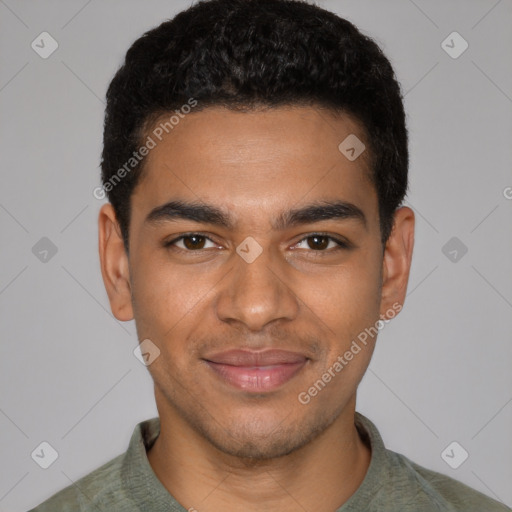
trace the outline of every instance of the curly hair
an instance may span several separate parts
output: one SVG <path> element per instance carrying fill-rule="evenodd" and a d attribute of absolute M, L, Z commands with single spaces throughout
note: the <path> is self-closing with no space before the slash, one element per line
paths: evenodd
<path fill-rule="evenodd" d="M 184 106 L 193 98 L 196 103 L 194 112 L 212 106 L 223 106 L 237 111 L 298 105 L 312 105 L 353 116 L 364 131 L 371 179 L 377 193 L 381 239 L 384 245 L 393 229 L 393 214 L 405 197 L 408 184 L 408 136 L 400 87 L 390 63 L 377 44 L 348 21 L 326 10 L 302 0 L 203 0 L 144 34 L 132 44 L 108 88 L 101 167 L 103 186 L 116 213 L 127 252 L 130 217 L 130 198 L 144 170 L 144 159 L 133 163 L 133 169 L 112 187 L 112 178 L 139 148 L 155 120 Z"/>

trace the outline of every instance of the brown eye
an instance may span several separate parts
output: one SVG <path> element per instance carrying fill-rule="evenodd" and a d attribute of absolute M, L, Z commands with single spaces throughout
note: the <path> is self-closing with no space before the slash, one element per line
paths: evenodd
<path fill-rule="evenodd" d="M 323 233 L 315 233 L 303 238 L 299 243 L 295 245 L 295 249 L 302 249 L 311 250 L 314 252 L 330 253 L 338 250 L 347 249 L 347 250 L 351 248 L 350 243 Z"/>
<path fill-rule="evenodd" d="M 183 243 L 186 248 L 190 250 L 195 250 L 204 248 L 206 237 L 205 237 L 198 235 L 191 235 L 193 236 L 189 236 L 183 237 Z"/>
<path fill-rule="evenodd" d="M 329 242 L 330 238 L 327 236 L 319 236 L 316 235 L 308 237 L 308 246 L 312 249 L 321 250 L 325 249 L 329 246 Z"/>
<path fill-rule="evenodd" d="M 192 234 L 183 235 L 173 240 L 164 243 L 164 246 L 171 249 L 176 248 L 185 251 L 193 252 L 197 252 L 203 249 L 207 249 L 214 248 L 216 244 L 208 237 L 199 233 L 190 233 Z M 206 245 L 210 243 L 210 246 Z"/>
<path fill-rule="evenodd" d="M 329 244 L 330 238 L 331 237 L 320 235 L 315 235 L 307 238 L 309 248 L 313 249 L 314 250 L 323 250 L 327 248 Z"/>

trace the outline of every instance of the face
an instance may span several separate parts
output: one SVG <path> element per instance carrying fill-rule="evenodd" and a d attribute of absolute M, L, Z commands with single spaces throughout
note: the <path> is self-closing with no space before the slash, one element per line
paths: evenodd
<path fill-rule="evenodd" d="M 412 251 L 413 218 L 410 209 L 400 209 L 397 226 L 384 253 L 380 240 L 377 195 L 367 176 L 365 153 L 351 162 L 337 147 L 351 133 L 365 140 L 357 123 L 346 116 L 337 116 L 311 107 L 284 108 L 242 114 L 217 107 L 187 115 L 147 156 L 144 177 L 132 195 L 128 259 L 110 205 L 105 205 L 100 214 L 100 251 L 103 275 L 115 317 L 121 320 L 135 319 L 139 341 L 149 339 L 161 353 L 148 367 L 154 381 L 159 412 L 180 421 L 207 442 L 227 454 L 260 459 L 273 458 L 294 451 L 314 439 L 354 404 L 357 387 L 369 363 L 376 337 L 369 336 L 357 352 L 352 342 L 389 310 L 403 301 Z"/>

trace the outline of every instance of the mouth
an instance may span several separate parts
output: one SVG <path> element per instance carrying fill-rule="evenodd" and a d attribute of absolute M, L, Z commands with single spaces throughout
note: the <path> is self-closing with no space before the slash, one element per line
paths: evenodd
<path fill-rule="evenodd" d="M 272 391 L 283 385 L 290 380 L 303 369 L 309 359 L 305 356 L 297 353 L 279 350 L 254 351 L 242 350 L 233 350 L 220 353 L 204 359 L 213 372 L 225 382 L 236 388 L 249 392 L 259 393 Z"/>

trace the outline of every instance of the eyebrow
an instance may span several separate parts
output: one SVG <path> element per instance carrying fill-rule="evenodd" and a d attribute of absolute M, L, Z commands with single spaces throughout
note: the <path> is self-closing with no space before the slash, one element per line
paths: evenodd
<path fill-rule="evenodd" d="M 367 220 L 363 211 L 359 207 L 349 202 L 336 200 L 334 201 L 319 201 L 294 209 L 283 212 L 273 221 L 272 226 L 274 230 L 282 230 L 302 224 L 308 224 L 326 220 L 355 220 L 361 223 L 367 229 Z M 234 221 L 230 214 L 215 206 L 196 202 L 186 202 L 177 200 L 168 202 L 153 209 L 146 217 L 145 224 L 156 225 L 163 222 L 179 220 L 188 220 L 200 223 L 216 225 L 230 230 L 234 229 Z"/>

